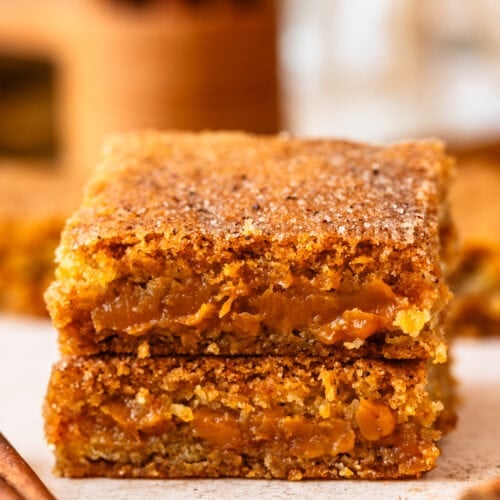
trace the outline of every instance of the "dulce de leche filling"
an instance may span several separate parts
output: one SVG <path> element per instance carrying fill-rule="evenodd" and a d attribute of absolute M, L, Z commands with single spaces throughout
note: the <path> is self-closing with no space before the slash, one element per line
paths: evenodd
<path fill-rule="evenodd" d="M 257 409 L 244 417 L 232 411 L 202 407 L 192 409 L 185 405 L 173 404 L 168 412 L 166 408 L 138 407 L 135 401 L 109 401 L 101 407 L 101 411 L 110 417 L 126 432 L 132 430 L 148 434 L 172 433 L 181 420 L 190 427 L 193 436 L 212 448 L 222 450 L 249 450 L 255 448 L 272 447 L 282 448 L 282 442 L 287 441 L 286 453 L 298 457 L 312 459 L 327 455 L 331 456 L 350 452 L 355 446 L 356 432 L 367 441 L 378 441 L 392 434 L 396 427 L 396 420 L 389 408 L 382 403 L 361 399 L 357 412 L 352 421 L 341 418 L 320 419 L 301 415 L 288 415 L 283 407 Z"/>
<path fill-rule="evenodd" d="M 311 276 L 282 273 L 277 278 L 272 272 L 267 276 L 256 276 L 242 270 L 240 264 L 227 265 L 218 275 L 177 274 L 151 279 L 144 283 L 117 280 L 90 313 L 97 337 L 105 338 L 111 332 L 139 336 L 158 331 L 162 334 L 177 333 L 197 339 L 205 331 L 223 332 L 246 341 L 264 333 L 268 335 L 273 333 L 288 335 L 307 330 L 309 336 L 326 346 L 341 342 L 361 342 L 378 332 L 399 330 L 415 336 L 429 319 L 429 312 L 415 309 L 404 296 L 396 294 L 390 286 L 378 278 L 361 283 L 342 278 L 341 274 L 326 268 Z"/>

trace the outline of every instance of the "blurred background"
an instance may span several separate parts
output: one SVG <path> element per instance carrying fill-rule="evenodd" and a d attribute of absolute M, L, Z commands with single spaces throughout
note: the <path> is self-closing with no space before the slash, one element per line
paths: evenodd
<path fill-rule="evenodd" d="M 15 160 L 63 165 L 69 168 L 92 168 L 103 136 L 110 132 L 145 127 L 193 129 L 212 128 L 234 128 L 266 133 L 281 130 L 308 136 L 338 136 L 362 140 L 386 141 L 413 136 L 437 135 L 448 141 L 455 150 L 495 144 L 500 137 L 500 2 L 493 0 L 279 0 L 47 0 L 41 4 L 33 0 L 1 0 L 0 11 L 0 162 Z"/>
<path fill-rule="evenodd" d="M 280 45 L 280 50 L 287 101 L 288 126 L 299 133 L 318 135 L 338 135 L 367 140 L 385 140 L 410 136 L 438 135 L 456 145 L 481 141 L 495 141 L 500 131 L 500 3 L 494 0 L 338 0 L 315 0 L 307 3 L 296 0 L 285 0 Z"/>

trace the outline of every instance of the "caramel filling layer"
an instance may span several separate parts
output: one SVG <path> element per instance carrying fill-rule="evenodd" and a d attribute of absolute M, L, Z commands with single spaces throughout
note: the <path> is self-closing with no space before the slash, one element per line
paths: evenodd
<path fill-rule="evenodd" d="M 364 340 L 380 331 L 393 331 L 398 329 L 416 336 L 429 318 L 428 312 L 418 311 L 410 305 L 408 299 L 397 294 L 380 278 L 359 284 L 345 279 L 339 274 L 327 269 L 311 277 L 283 274 L 278 277 L 256 277 L 237 269 L 225 269 L 213 278 L 192 274 L 154 278 L 145 283 L 134 283 L 130 281 L 115 282 L 106 295 L 91 312 L 93 324 L 97 334 L 105 338 L 110 331 L 136 336 L 144 335 L 155 329 L 161 329 L 163 333 L 177 333 L 197 339 L 205 331 L 223 332 L 246 341 L 253 339 L 264 333 L 286 335 L 307 330 L 309 336 L 325 345 Z M 407 318 L 404 312 L 412 312 Z"/>
<path fill-rule="evenodd" d="M 324 419 L 310 418 L 300 415 L 287 415 L 282 407 L 255 410 L 244 418 L 234 412 L 221 409 L 217 410 L 205 407 L 194 409 L 181 405 L 171 405 L 170 411 L 140 408 L 134 403 L 128 404 L 123 401 L 110 401 L 101 407 L 102 412 L 110 417 L 126 432 L 142 432 L 148 434 L 172 433 L 181 421 L 188 425 L 193 436 L 213 449 L 238 451 L 266 447 L 283 447 L 283 442 L 287 443 L 285 448 L 290 455 L 309 459 L 349 452 L 355 448 L 356 428 L 360 436 L 369 441 L 378 441 L 395 433 L 396 420 L 389 408 L 382 403 L 368 400 L 361 400 L 353 422 L 340 418 L 331 418 Z"/>

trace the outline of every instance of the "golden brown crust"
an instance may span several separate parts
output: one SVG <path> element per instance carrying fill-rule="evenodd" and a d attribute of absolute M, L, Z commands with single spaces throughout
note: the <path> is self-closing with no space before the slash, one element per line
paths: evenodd
<path fill-rule="evenodd" d="M 438 243 L 439 205 L 452 165 L 445 155 L 442 143 L 435 141 L 404 143 L 386 147 L 341 141 L 294 139 L 284 136 L 255 136 L 237 133 L 149 133 L 119 136 L 109 142 L 99 171 L 87 189 L 84 202 L 67 227 L 64 242 L 81 247 L 98 246 L 117 239 L 125 245 L 160 236 L 173 253 L 178 253 L 191 244 L 201 247 L 206 239 L 212 243 L 214 255 L 228 249 L 233 251 L 264 240 L 276 243 L 293 240 L 298 250 L 306 251 L 312 237 L 346 242 L 351 246 L 361 241 L 396 248 L 415 246 L 422 250 L 435 248 Z M 416 252 L 416 258 L 423 258 L 422 252 Z M 436 257 L 431 250 L 428 259 Z"/>
<path fill-rule="evenodd" d="M 47 438 L 55 446 L 58 474 L 75 477 L 98 475 L 113 477 L 219 477 L 224 476 L 282 478 L 395 478 L 417 476 L 432 468 L 439 453 L 435 444 L 441 435 L 439 418 L 446 400 L 438 401 L 435 395 L 427 392 L 427 365 L 421 361 L 389 362 L 366 360 L 342 363 L 331 358 L 297 357 L 246 357 L 156 358 L 104 357 L 68 358 L 54 367 L 45 407 Z M 431 384 L 441 394 L 446 393 L 447 380 L 442 367 Z"/>

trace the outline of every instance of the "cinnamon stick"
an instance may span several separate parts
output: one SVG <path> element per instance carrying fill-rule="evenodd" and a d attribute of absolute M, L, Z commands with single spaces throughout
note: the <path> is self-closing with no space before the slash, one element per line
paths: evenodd
<path fill-rule="evenodd" d="M 23 500 L 23 498 L 13 489 L 2 479 L 0 477 L 0 500 Z"/>
<path fill-rule="evenodd" d="M 4 436 L 0 432 L 0 500 L 6 499 L 47 500 L 55 500 L 55 498 L 50 492 L 33 470 L 24 460 Z"/>

